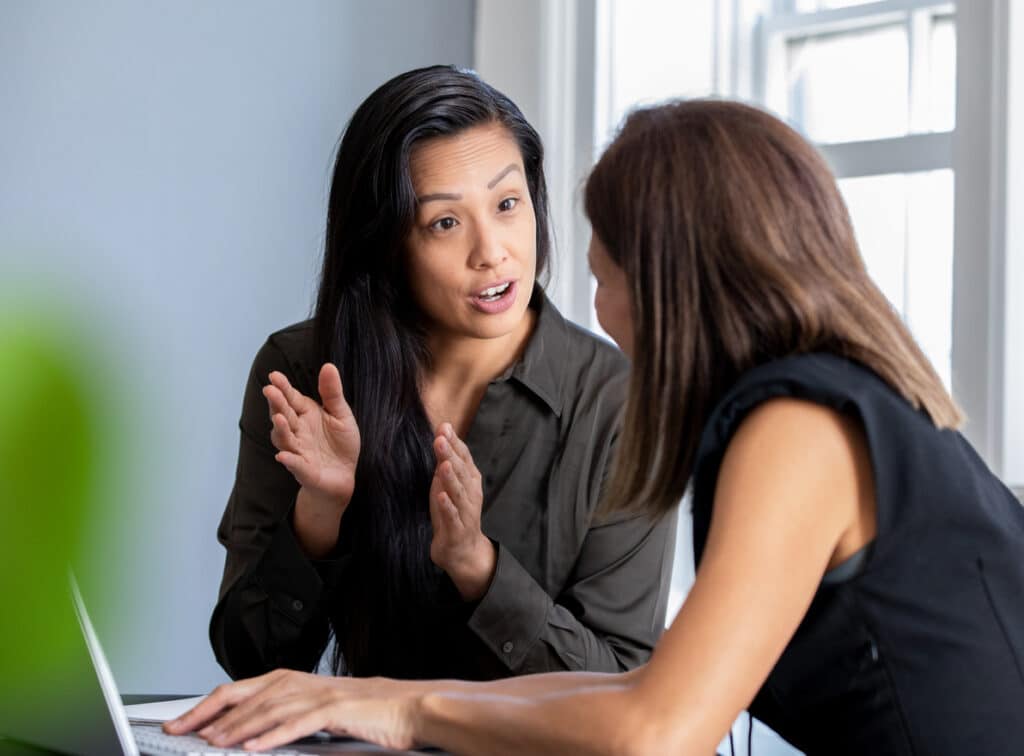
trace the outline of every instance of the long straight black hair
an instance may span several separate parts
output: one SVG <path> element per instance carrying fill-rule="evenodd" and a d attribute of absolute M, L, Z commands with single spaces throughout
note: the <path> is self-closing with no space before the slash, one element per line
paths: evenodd
<path fill-rule="evenodd" d="M 432 450 L 433 433 L 420 397 L 420 375 L 430 359 L 425 340 L 424 319 L 414 303 L 406 273 L 406 241 L 415 219 L 416 201 L 409 170 L 410 151 L 418 141 L 456 134 L 475 126 L 498 122 L 519 145 L 536 219 L 536 255 L 538 278 L 545 269 L 550 249 L 547 200 L 541 139 L 512 101 L 471 72 L 448 66 L 433 66 L 403 73 L 380 86 L 356 109 L 342 137 L 335 164 L 329 200 L 324 257 L 315 314 L 315 347 L 321 361 L 335 363 L 362 436 L 354 493 L 339 530 L 339 552 L 352 554 L 344 582 L 330 587 L 330 619 L 337 646 L 332 666 L 337 674 L 433 677 L 429 660 L 437 655 L 429 646 L 451 586 L 429 559 L 431 534 L 427 497 L 436 462 Z"/>

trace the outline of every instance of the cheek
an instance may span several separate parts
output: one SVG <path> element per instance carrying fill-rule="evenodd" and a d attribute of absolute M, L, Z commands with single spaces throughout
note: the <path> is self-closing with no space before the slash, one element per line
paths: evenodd
<path fill-rule="evenodd" d="M 531 216 L 531 220 L 522 224 L 522 228 L 518 231 L 517 238 L 517 246 L 521 251 L 520 258 L 523 265 L 528 268 L 535 270 L 537 261 L 537 232 L 535 220 Z"/>
<path fill-rule="evenodd" d="M 632 330 L 631 315 L 628 300 L 624 297 L 600 287 L 595 292 L 594 303 L 598 321 L 602 328 L 627 355 L 631 352 L 632 342 Z"/>
<path fill-rule="evenodd" d="M 598 287 L 595 292 L 594 303 L 598 321 L 604 331 L 614 339 L 618 340 L 618 333 L 619 329 L 617 307 L 616 309 L 614 301 L 605 288 Z"/>
<path fill-rule="evenodd" d="M 422 241 L 410 247 L 407 256 L 407 265 L 411 289 L 421 289 L 426 292 L 435 291 L 438 285 L 450 284 L 458 276 L 462 259 L 461 251 L 453 240 L 438 239 L 429 241 Z"/>
<path fill-rule="evenodd" d="M 421 245 L 409 248 L 406 258 L 407 285 L 413 300 L 424 315 L 433 320 L 441 318 L 450 308 L 449 296 L 452 288 L 457 286 L 457 282 L 453 282 L 451 272 L 445 264 L 445 256 L 433 246 Z"/>

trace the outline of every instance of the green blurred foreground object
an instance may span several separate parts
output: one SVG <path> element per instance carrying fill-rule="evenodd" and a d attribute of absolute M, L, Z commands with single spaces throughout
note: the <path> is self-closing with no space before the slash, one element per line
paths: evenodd
<path fill-rule="evenodd" d="M 79 565 L 86 555 L 89 532 L 101 514 L 111 490 L 109 470 L 115 432 L 109 429 L 109 402 L 99 366 L 91 362 L 97 352 L 75 335 L 78 330 L 55 319 L 39 319 L 0 312 L 0 608 L 0 707 L 22 700 L 44 681 L 59 679 L 62 662 L 77 641 L 78 628 L 65 621 L 69 563 L 75 563 L 76 572 L 92 572 L 92 565 Z"/>

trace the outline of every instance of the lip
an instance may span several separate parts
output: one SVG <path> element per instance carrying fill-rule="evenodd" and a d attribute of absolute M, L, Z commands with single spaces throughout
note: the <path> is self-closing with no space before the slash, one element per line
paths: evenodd
<path fill-rule="evenodd" d="M 487 285 L 470 296 L 470 301 L 474 308 L 485 314 L 499 314 L 505 312 L 515 304 L 518 294 L 518 282 L 513 279 L 503 279 Z M 506 284 L 510 285 L 503 296 L 497 300 L 490 302 L 481 299 L 479 293 L 487 289 Z"/>

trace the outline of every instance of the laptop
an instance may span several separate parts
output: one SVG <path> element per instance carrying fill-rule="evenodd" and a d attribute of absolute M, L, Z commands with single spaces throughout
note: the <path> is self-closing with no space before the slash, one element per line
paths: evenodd
<path fill-rule="evenodd" d="M 239 748 L 220 750 L 195 735 L 173 736 L 164 734 L 159 724 L 130 724 L 109 665 L 87 611 L 77 584 L 72 575 L 67 612 L 61 618 L 77 622 L 81 631 L 80 642 L 68 659 L 55 670 L 44 672 L 35 689 L 18 695 L 0 697 L 0 753 L 38 754 L 55 752 L 75 756 L 174 756 L 216 754 L 251 754 Z M 356 740 L 314 736 L 268 752 L 274 754 L 401 753 Z M 19 744 L 26 744 L 25 750 L 19 750 Z M 26 633 L 33 631 L 29 622 Z"/>

